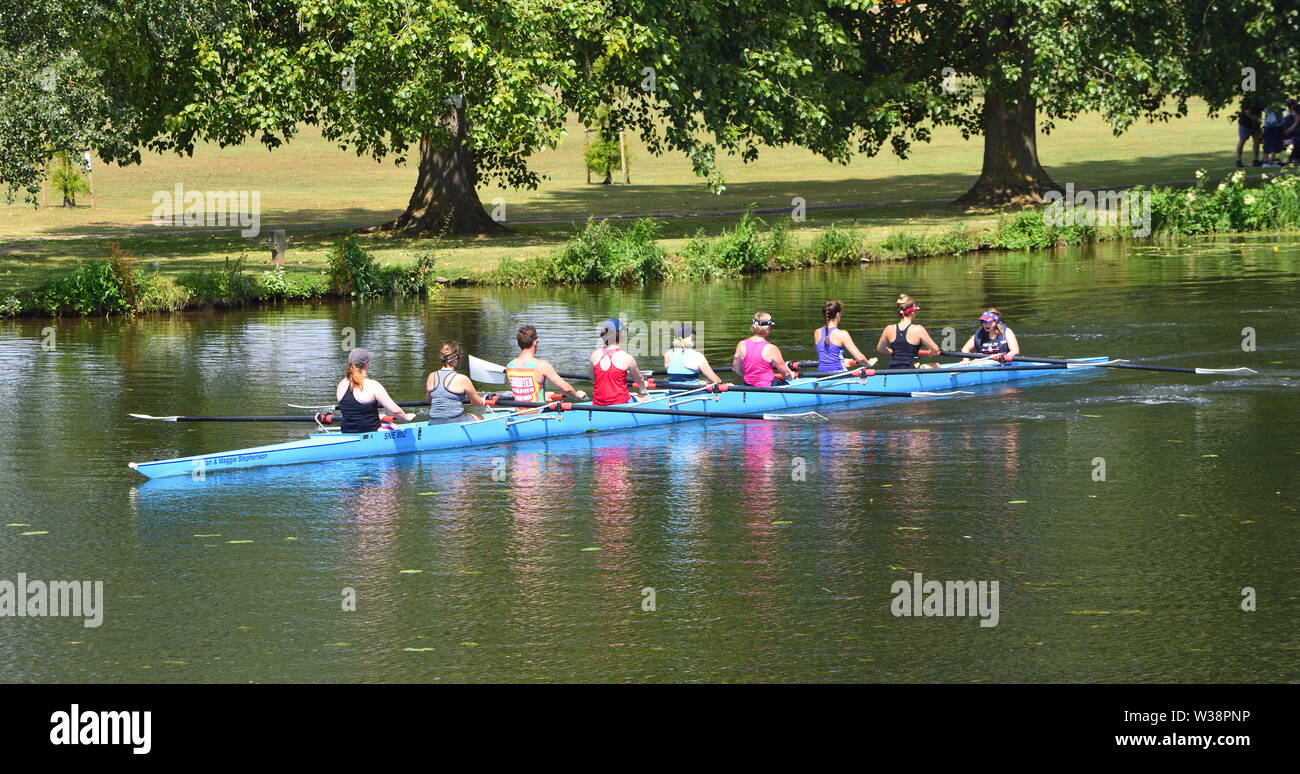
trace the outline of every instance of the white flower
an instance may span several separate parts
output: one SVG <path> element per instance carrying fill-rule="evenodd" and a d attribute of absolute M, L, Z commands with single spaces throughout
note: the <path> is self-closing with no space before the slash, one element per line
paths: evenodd
<path fill-rule="evenodd" d="M 1222 191 L 1226 188 L 1226 183 L 1221 182 L 1218 186 L 1216 190 L 1218 191 Z"/>
<path fill-rule="evenodd" d="M 1253 205 L 1256 200 L 1254 196 L 1247 194 L 1243 200 L 1246 205 Z"/>
<path fill-rule="evenodd" d="M 1196 171 L 1195 175 L 1198 180 L 1203 178 L 1205 175 L 1205 169 L 1200 169 Z"/>
<path fill-rule="evenodd" d="M 1185 198 L 1189 203 L 1195 200 L 1195 191 L 1188 191 Z"/>
<path fill-rule="evenodd" d="M 1231 180 L 1234 184 L 1239 183 L 1243 180 L 1245 175 L 1244 171 L 1238 170 L 1231 175 Z"/>

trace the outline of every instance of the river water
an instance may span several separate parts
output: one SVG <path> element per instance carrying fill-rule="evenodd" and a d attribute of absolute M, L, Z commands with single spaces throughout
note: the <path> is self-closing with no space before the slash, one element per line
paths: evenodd
<path fill-rule="evenodd" d="M 70 617 L 0 617 L 0 668 L 6 681 L 180 682 L 313 681 L 1294 681 L 1300 678 L 1297 474 L 1300 470 L 1300 241 L 1262 238 L 1135 247 L 1110 246 L 781 273 L 723 282 L 637 289 L 450 289 L 428 302 L 312 305 L 137 319 L 0 322 L 0 396 L 10 415 L 0 457 L 0 581 L 102 580 L 101 626 Z M 998 305 L 1029 355 L 1118 357 L 1166 365 L 1257 368 L 1259 377 L 1214 377 L 1109 369 L 985 388 L 964 398 L 839 404 L 823 425 L 717 422 L 415 456 L 303 465 L 146 483 L 126 463 L 299 438 L 305 425 L 153 423 L 126 414 L 292 414 L 284 404 L 331 402 L 350 339 L 379 353 L 371 372 L 399 399 L 415 399 L 445 337 L 496 363 L 510 359 L 517 326 L 536 325 L 543 355 L 568 372 L 582 369 L 598 321 L 621 314 L 638 323 L 695 320 L 704 353 L 722 365 L 759 308 L 775 315 L 774 339 L 788 357 L 813 358 L 812 336 L 827 297 L 845 301 L 844 327 L 870 352 L 900 290 L 912 294 L 936 339 L 948 325 L 964 340 L 983 306 Z M 894 583 L 925 580 L 998 582 L 997 616 L 896 617 Z"/>

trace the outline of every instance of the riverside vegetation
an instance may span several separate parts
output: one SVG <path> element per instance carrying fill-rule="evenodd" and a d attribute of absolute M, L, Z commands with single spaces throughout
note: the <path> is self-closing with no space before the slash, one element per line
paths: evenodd
<path fill-rule="evenodd" d="M 699 232 L 678 255 L 670 255 L 657 241 L 659 224 L 647 217 L 622 228 L 608 221 L 590 220 L 555 253 L 520 260 L 504 259 L 497 268 L 470 278 L 474 282 L 491 285 L 523 285 L 600 283 L 625 286 L 657 281 L 700 281 L 766 271 L 967 253 L 982 250 L 1030 250 L 1133 237 L 1131 226 L 1050 225 L 1039 208 L 1002 215 L 993 229 L 974 230 L 960 224 L 936 235 L 896 233 L 870 246 L 857 231 L 832 225 L 809 244 L 798 244 L 784 224 L 771 225 L 747 215 L 714 238 Z M 433 253 L 420 253 L 411 264 L 380 265 L 353 234 L 342 238 L 330 252 L 327 271 L 287 273 L 282 266 L 251 275 L 243 266 L 243 258 L 172 278 L 139 267 L 127 252 L 111 242 L 107 260 L 88 262 L 34 290 L 0 299 L 0 316 L 124 315 L 331 298 L 419 297 L 438 293 L 444 281 L 435 274 Z M 1249 187 L 1240 171 L 1214 186 L 1200 171 L 1197 184 L 1188 189 L 1152 187 L 1152 238 L 1251 232 L 1276 232 L 1300 229 L 1300 187 L 1294 174 L 1264 180 Z"/>

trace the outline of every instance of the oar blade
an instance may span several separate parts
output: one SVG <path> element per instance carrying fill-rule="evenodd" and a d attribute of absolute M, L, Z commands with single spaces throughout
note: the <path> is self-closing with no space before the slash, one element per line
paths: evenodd
<path fill-rule="evenodd" d="M 506 384 L 505 367 L 473 356 L 469 354 L 469 362 L 470 378 L 476 382 L 491 384 Z"/>
<path fill-rule="evenodd" d="M 1128 363 L 1128 359 L 1116 359 L 1099 362 L 1071 362 L 1065 363 L 1065 368 L 1082 368 L 1105 367 Z"/>
<path fill-rule="evenodd" d="M 829 421 L 826 417 L 815 411 L 790 414 L 763 414 L 761 419 L 769 421 L 786 421 L 812 423 Z"/>
<path fill-rule="evenodd" d="M 960 390 L 949 390 L 951 391 L 937 392 L 915 391 L 910 393 L 911 397 L 932 397 L 936 398 L 953 397 L 963 395 L 971 395 L 976 394 L 972 391 Z"/>
<path fill-rule="evenodd" d="M 1256 375 L 1259 373 L 1252 369 L 1244 367 L 1230 369 L 1216 369 L 1198 368 L 1194 369 L 1196 374 L 1205 375 Z"/>
<path fill-rule="evenodd" d="M 177 422 L 180 417 L 178 416 L 155 416 L 144 414 L 130 413 L 129 416 L 139 419 L 161 421 Z"/>

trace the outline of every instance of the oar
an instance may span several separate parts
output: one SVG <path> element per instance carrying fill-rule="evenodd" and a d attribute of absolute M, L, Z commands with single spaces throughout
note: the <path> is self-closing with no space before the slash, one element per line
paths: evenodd
<path fill-rule="evenodd" d="M 313 416 L 302 416 L 298 415 L 286 416 L 155 416 L 144 414 L 132 413 L 128 415 L 138 419 L 174 422 L 318 422 L 322 424 L 332 424 L 335 416 L 331 414 L 324 414 Z"/>
<path fill-rule="evenodd" d="M 1017 355 L 1011 360 L 1020 362 L 1052 364 L 1069 368 L 1090 367 L 1106 367 L 1182 373 L 1190 373 L 1204 375 L 1255 375 L 1259 372 L 1243 367 L 1227 369 L 1190 368 L 1134 364 L 1126 361 L 1111 361 L 1099 363 L 1088 363 L 1075 360 L 1031 357 Z M 976 357 L 971 353 L 959 353 L 943 351 L 937 353 L 944 356 L 969 358 Z M 922 349 L 923 354 L 928 353 Z"/>
<path fill-rule="evenodd" d="M 956 390 L 943 392 L 909 391 L 886 391 L 787 387 L 761 387 L 745 385 L 724 384 L 713 385 L 713 392 L 726 392 L 730 391 L 764 393 L 786 393 L 816 395 L 838 395 L 907 398 L 928 397 L 946 397 L 960 395 L 971 395 L 976 393 L 968 391 Z"/>
<path fill-rule="evenodd" d="M 576 404 L 568 402 L 548 403 L 524 402 L 498 398 L 492 405 L 523 408 L 538 408 L 553 407 L 557 411 L 579 411 L 597 413 L 643 414 L 669 416 L 696 417 L 753 420 L 760 419 L 770 421 L 826 421 L 825 417 L 815 412 L 805 412 L 797 414 L 752 414 L 664 409 L 638 408 L 636 404 L 624 404 L 613 406 L 596 406 L 588 404 Z"/>

